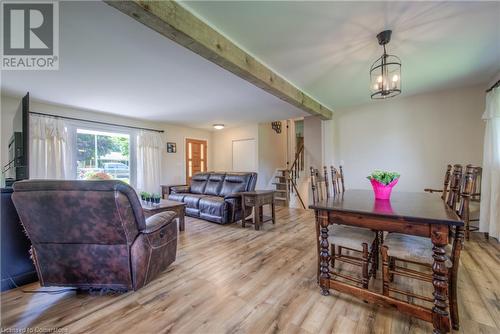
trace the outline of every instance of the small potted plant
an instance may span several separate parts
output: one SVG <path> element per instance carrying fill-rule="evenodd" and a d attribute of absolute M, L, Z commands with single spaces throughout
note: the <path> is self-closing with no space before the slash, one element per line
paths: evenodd
<path fill-rule="evenodd" d="M 153 194 L 152 197 L 153 200 L 152 201 L 157 205 L 159 205 L 160 204 L 161 196 L 160 194 Z"/>
<path fill-rule="evenodd" d="M 367 176 L 371 183 L 376 199 L 380 199 L 385 200 L 390 199 L 392 189 L 397 183 L 399 179 L 400 174 L 396 172 L 392 172 L 377 170 L 375 170 L 371 175 Z"/>
<path fill-rule="evenodd" d="M 147 196 L 146 196 L 148 193 L 144 191 L 142 191 L 141 193 L 140 191 L 140 196 L 142 201 L 145 202 L 146 202 L 146 200 Z"/>
<path fill-rule="evenodd" d="M 151 201 L 151 194 L 147 192 L 146 191 L 144 195 L 145 197 L 146 204 L 149 204 Z"/>

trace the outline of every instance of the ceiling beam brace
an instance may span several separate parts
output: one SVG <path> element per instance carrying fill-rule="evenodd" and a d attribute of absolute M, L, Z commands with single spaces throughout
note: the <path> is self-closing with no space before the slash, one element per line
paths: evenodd
<path fill-rule="evenodd" d="M 326 120 L 332 118 L 332 111 L 300 90 L 282 77 L 263 64 L 205 23 L 179 4 L 173 1 L 113 1 L 105 0 L 106 3 L 177 43 L 262 89 L 308 113 Z"/>

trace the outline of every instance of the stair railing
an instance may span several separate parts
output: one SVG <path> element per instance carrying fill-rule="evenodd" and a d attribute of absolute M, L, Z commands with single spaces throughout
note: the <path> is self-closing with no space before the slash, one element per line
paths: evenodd
<path fill-rule="evenodd" d="M 296 153 L 294 161 L 288 171 L 289 181 L 289 193 L 294 193 L 295 192 L 299 199 L 304 210 L 306 207 L 303 201 L 297 188 L 297 181 L 300 176 L 300 171 L 304 170 L 304 145 L 302 145 Z"/>
<path fill-rule="evenodd" d="M 300 171 L 304 171 L 304 145 L 302 145 L 299 150 L 295 154 L 295 158 L 290 168 L 289 169 L 289 173 L 291 180 L 292 178 L 296 184 L 300 176 Z"/>

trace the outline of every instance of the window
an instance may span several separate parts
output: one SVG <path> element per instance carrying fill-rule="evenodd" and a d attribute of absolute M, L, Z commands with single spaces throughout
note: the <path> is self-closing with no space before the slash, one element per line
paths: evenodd
<path fill-rule="evenodd" d="M 131 147 L 130 134 L 100 131 L 91 129 L 76 128 L 76 160 L 77 164 L 76 179 L 116 179 L 131 183 L 130 152 Z"/>

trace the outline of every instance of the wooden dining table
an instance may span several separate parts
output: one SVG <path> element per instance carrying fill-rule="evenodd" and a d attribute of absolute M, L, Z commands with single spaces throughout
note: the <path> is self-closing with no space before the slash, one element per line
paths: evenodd
<path fill-rule="evenodd" d="M 404 313 L 432 323 L 434 328 L 434 333 L 446 333 L 450 331 L 450 319 L 448 311 L 448 270 L 445 263 L 447 257 L 445 249 L 448 243 L 450 228 L 455 227 L 455 232 L 462 236 L 464 224 L 453 210 L 449 209 L 442 199 L 434 194 L 418 193 L 394 192 L 390 200 L 375 200 L 372 190 L 348 190 L 343 193 L 309 206 L 316 214 L 319 264 L 320 268 L 319 283 L 322 295 L 329 295 L 329 288 L 356 296 L 368 302 L 396 309 Z M 379 292 L 361 288 L 332 278 L 329 270 L 330 256 L 330 249 L 328 239 L 328 229 L 331 224 L 338 224 L 368 228 L 373 230 L 399 233 L 430 238 L 432 241 L 434 262 L 432 266 L 433 276 L 432 282 L 434 290 L 433 296 L 434 302 L 432 309 L 406 302 L 390 296 L 386 296 Z"/>

